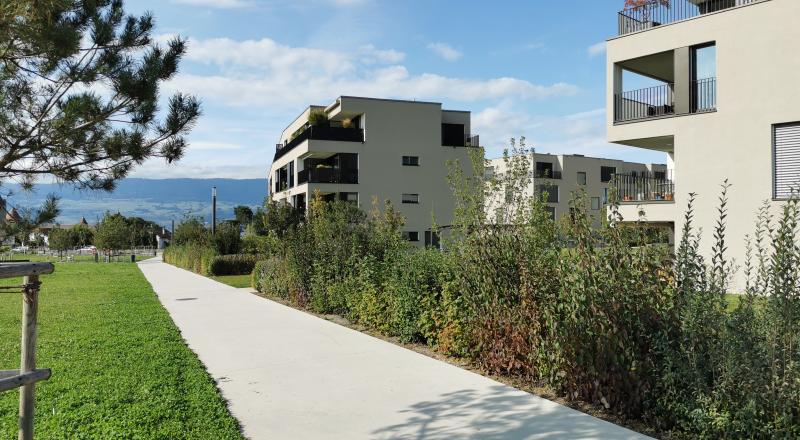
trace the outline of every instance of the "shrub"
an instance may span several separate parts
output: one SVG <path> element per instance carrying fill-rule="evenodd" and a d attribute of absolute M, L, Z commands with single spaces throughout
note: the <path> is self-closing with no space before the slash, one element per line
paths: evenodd
<path fill-rule="evenodd" d="M 213 257 L 210 261 L 208 267 L 208 273 L 215 276 L 232 275 L 240 275 L 251 274 L 257 262 L 265 257 L 261 256 L 245 254 L 236 254 L 232 255 L 218 255 Z"/>
<path fill-rule="evenodd" d="M 209 275 L 211 261 L 216 257 L 216 253 L 214 249 L 207 245 L 190 243 L 182 245 L 172 245 L 166 248 L 163 254 L 163 258 L 165 262 L 197 273 L 203 275 Z"/>

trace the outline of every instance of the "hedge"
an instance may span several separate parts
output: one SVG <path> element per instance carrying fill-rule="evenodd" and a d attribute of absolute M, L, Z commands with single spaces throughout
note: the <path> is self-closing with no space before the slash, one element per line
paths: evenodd
<path fill-rule="evenodd" d="M 226 255 L 216 256 L 212 258 L 208 266 L 209 274 L 217 276 L 228 275 L 244 275 L 252 273 L 255 266 L 258 261 L 264 258 L 263 256 L 247 254 L 234 254 L 232 255 Z"/>
<path fill-rule="evenodd" d="M 173 245 L 166 248 L 163 254 L 164 262 L 195 272 L 202 275 L 210 275 L 209 267 L 212 261 L 216 256 L 215 250 L 211 247 L 207 245 L 195 244 L 188 243 L 183 245 Z"/>

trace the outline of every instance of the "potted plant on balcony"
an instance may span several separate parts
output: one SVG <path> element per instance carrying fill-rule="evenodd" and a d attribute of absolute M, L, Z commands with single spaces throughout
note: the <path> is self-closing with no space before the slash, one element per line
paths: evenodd
<path fill-rule="evenodd" d="M 327 115 L 324 110 L 320 109 L 314 109 L 309 113 L 308 122 L 309 126 L 324 126 L 329 124 L 329 120 Z"/>
<path fill-rule="evenodd" d="M 661 6 L 666 8 L 670 8 L 670 0 L 625 0 L 623 15 L 629 19 L 629 26 L 632 27 L 629 31 L 634 31 L 652 28 L 662 24 L 653 20 L 653 10 Z"/>

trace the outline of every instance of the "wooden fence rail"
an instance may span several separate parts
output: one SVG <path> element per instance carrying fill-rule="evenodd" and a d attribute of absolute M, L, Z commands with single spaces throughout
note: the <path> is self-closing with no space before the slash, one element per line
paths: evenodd
<path fill-rule="evenodd" d="M 18 440 L 33 440 L 34 400 L 35 383 L 49 378 L 51 374 L 50 369 L 36 369 L 36 351 L 37 329 L 38 299 L 41 284 L 39 280 L 40 275 L 54 273 L 54 267 L 53 263 L 27 263 L 0 263 L 0 278 L 24 277 L 23 283 L 20 287 L 23 298 L 21 352 L 21 365 L 19 370 L 8 370 L 0 371 L 0 393 L 20 387 L 19 424 Z"/>

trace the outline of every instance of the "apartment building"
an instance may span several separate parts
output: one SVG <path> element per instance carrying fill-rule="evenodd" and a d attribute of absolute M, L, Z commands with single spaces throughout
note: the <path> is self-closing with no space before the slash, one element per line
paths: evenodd
<path fill-rule="evenodd" d="M 457 161 L 467 173 L 471 170 L 469 149 L 479 146 L 479 138 L 470 134 L 470 111 L 443 110 L 440 103 L 342 96 L 327 106 L 310 106 L 287 127 L 281 135 L 269 174 L 270 197 L 304 210 L 317 191 L 325 200 L 343 200 L 358 204 L 365 211 L 371 210 L 372 199 L 389 200 L 405 218 L 404 237 L 418 245 L 438 245 L 438 237 L 432 231 L 432 225 L 447 226 L 452 222 L 454 199 L 448 180 L 448 162 Z"/>
<path fill-rule="evenodd" d="M 753 233 L 756 210 L 766 200 L 776 214 L 800 180 L 800 93 L 796 82 L 800 66 L 795 44 L 800 40 L 800 0 L 672 0 L 667 4 L 655 2 L 618 13 L 618 35 L 607 42 L 607 133 L 609 142 L 666 152 L 670 178 L 667 183 L 646 178 L 632 180 L 635 187 L 645 189 L 631 194 L 622 211 L 626 218 L 670 225 L 679 237 L 688 195 L 696 192 L 695 226 L 705 230 L 702 252 L 708 257 L 712 243 L 710 232 L 717 217 L 716 206 L 721 184 L 727 179 L 730 184 L 727 223 L 729 254 L 741 266 L 745 259 L 745 234 Z M 741 288 L 744 278 L 740 270 L 731 288 Z M 675 194 L 670 200 L 665 197 L 667 189 Z"/>
<path fill-rule="evenodd" d="M 610 187 L 617 176 L 623 176 L 627 179 L 650 177 L 668 181 L 667 164 L 643 164 L 611 159 L 597 158 L 580 155 L 560 155 L 535 153 L 531 155 L 528 161 L 529 169 L 527 177 L 530 182 L 525 190 L 525 196 L 546 193 L 547 200 L 546 209 L 551 213 L 553 220 L 569 213 L 570 201 L 574 192 L 582 189 L 586 194 L 589 212 L 599 225 L 604 206 L 608 204 Z M 503 199 L 511 197 L 503 194 L 495 194 L 487 201 L 486 210 L 488 220 L 493 223 L 502 222 L 497 213 L 498 207 L 502 206 Z M 487 177 L 500 176 L 507 172 L 507 163 L 505 158 L 489 159 L 486 170 Z"/>

